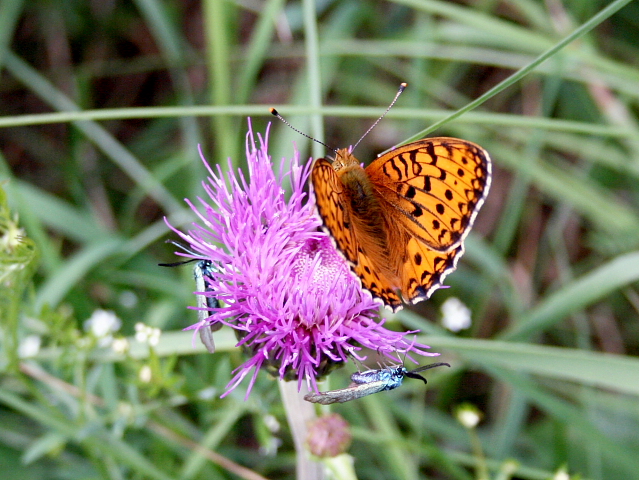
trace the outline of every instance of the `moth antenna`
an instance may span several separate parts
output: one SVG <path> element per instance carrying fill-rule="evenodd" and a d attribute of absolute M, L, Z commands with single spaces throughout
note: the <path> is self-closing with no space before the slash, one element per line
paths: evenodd
<path fill-rule="evenodd" d="M 190 254 L 194 255 L 198 255 L 198 253 L 194 251 L 187 246 L 179 242 L 172 240 L 166 240 L 165 244 L 166 243 L 170 243 L 184 251 Z M 197 261 L 202 259 L 198 259 L 192 258 L 194 259 L 190 259 L 182 261 L 170 263 L 159 263 L 158 266 L 167 267 L 175 267 L 183 265 Z"/>
<path fill-rule="evenodd" d="M 415 379 L 419 379 L 423 381 L 426 385 L 427 384 L 427 380 L 422 376 L 416 373 L 412 372 L 406 372 L 404 375 L 407 377 Z"/>
<path fill-rule="evenodd" d="M 167 267 L 176 267 L 191 263 L 197 261 L 197 259 L 190 259 L 188 260 L 170 263 L 158 263 L 158 266 Z"/>
<path fill-rule="evenodd" d="M 403 91 L 407 87 L 407 83 L 403 82 L 400 86 L 393 100 L 384 112 L 373 124 L 362 136 L 355 144 L 350 151 L 353 152 L 358 145 L 382 119 L 390 110 L 394 105 Z"/>
<path fill-rule="evenodd" d="M 319 140 L 299 130 L 294 127 L 280 115 L 278 111 L 274 108 L 270 108 L 269 110 L 272 115 L 276 117 L 286 125 L 296 132 L 319 144 L 323 145 L 326 148 L 336 154 L 337 154 L 337 149 L 331 147 Z"/>
<path fill-rule="evenodd" d="M 427 365 L 420 367 L 408 372 L 407 371 L 407 376 L 411 376 L 409 374 L 417 374 L 417 372 L 421 372 L 425 370 L 441 366 L 445 366 L 450 367 L 450 364 L 449 364 L 445 362 L 438 362 L 440 363 L 436 363 Z M 419 376 L 417 376 L 421 378 L 423 377 Z M 415 377 L 410 377 L 413 378 Z"/>
<path fill-rule="evenodd" d="M 440 366 L 446 366 L 450 367 L 449 363 L 442 362 L 438 362 L 440 363 L 436 363 L 420 367 L 411 371 L 406 372 L 405 375 L 410 378 L 418 379 L 422 380 L 427 385 L 427 380 L 422 376 L 417 373 L 422 371 Z"/>

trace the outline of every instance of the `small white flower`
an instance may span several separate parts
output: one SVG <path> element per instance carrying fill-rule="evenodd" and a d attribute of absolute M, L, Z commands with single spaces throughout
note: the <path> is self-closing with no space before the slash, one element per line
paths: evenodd
<path fill-rule="evenodd" d="M 480 411 L 473 405 L 467 404 L 463 404 L 456 409 L 456 417 L 459 422 L 466 428 L 471 429 L 476 427 L 480 421 L 482 416 Z"/>
<path fill-rule="evenodd" d="M 41 344 L 41 337 L 36 335 L 29 335 L 20 342 L 18 349 L 18 356 L 21 358 L 28 358 L 36 356 L 39 352 Z"/>
<path fill-rule="evenodd" d="M 125 338 L 118 338 L 113 341 L 111 347 L 115 353 L 119 354 L 123 354 L 127 352 L 129 350 L 130 346 L 129 341 Z"/>
<path fill-rule="evenodd" d="M 145 343 L 148 337 L 147 332 L 147 328 L 145 324 L 140 322 L 139 322 L 135 324 L 135 340 L 141 343 Z"/>
<path fill-rule="evenodd" d="M 18 221 L 18 215 L 16 214 L 13 220 L 9 220 L 3 227 L 4 235 L 0 236 L 0 250 L 4 250 L 9 252 L 13 252 L 23 240 L 25 237 L 25 231 L 21 228 L 17 227 Z M 9 268 L 13 269 L 17 267 L 14 265 Z M 19 268 L 25 267 L 23 266 Z"/>
<path fill-rule="evenodd" d="M 134 292 L 130 290 L 126 290 L 121 293 L 118 298 L 120 305 L 126 308 L 131 308 L 135 307 L 138 303 L 138 296 Z"/>
<path fill-rule="evenodd" d="M 217 395 L 217 389 L 214 387 L 208 387 L 203 389 L 198 392 L 197 397 L 202 400 L 210 400 L 216 397 Z"/>
<path fill-rule="evenodd" d="M 461 330 L 469 328 L 472 322 L 471 313 L 470 309 L 456 297 L 450 297 L 441 305 L 442 319 L 442 325 L 449 330 L 454 332 L 458 332 Z"/>
<path fill-rule="evenodd" d="M 139 380 L 144 383 L 148 383 L 151 381 L 152 377 L 152 371 L 150 366 L 146 365 L 140 369 L 139 374 Z"/>
<path fill-rule="evenodd" d="M 151 331 L 152 327 L 149 327 L 143 323 L 139 322 L 135 324 L 135 332 L 136 330 L 135 336 L 136 340 L 141 343 L 145 343 L 148 341 Z"/>
<path fill-rule="evenodd" d="M 271 437 L 266 445 L 261 445 L 259 449 L 259 454 L 265 456 L 275 456 L 279 447 L 283 444 L 282 440 L 276 437 Z"/>
<path fill-rule="evenodd" d="M 265 426 L 269 429 L 270 432 L 275 433 L 279 431 L 280 429 L 280 424 L 276 418 L 275 416 L 268 414 L 263 417 Z"/>
<path fill-rule="evenodd" d="M 570 476 L 569 475 L 564 467 L 562 467 L 554 474 L 553 479 L 554 480 L 570 480 Z"/>
<path fill-rule="evenodd" d="M 119 330 L 121 326 L 121 322 L 114 312 L 100 309 L 96 309 L 92 314 L 90 318 L 84 322 L 84 330 L 91 332 L 93 336 L 99 339 L 104 338 Z"/>
<path fill-rule="evenodd" d="M 151 327 L 139 322 L 135 326 L 135 338 L 138 342 L 143 343 L 147 343 L 151 346 L 156 346 L 159 342 L 161 331 L 159 328 Z"/>
<path fill-rule="evenodd" d="M 149 333 L 148 340 L 148 344 L 151 346 L 157 346 L 159 342 L 161 331 L 159 328 L 151 328 Z"/>
<path fill-rule="evenodd" d="M 123 417 L 129 417 L 133 415 L 134 411 L 134 410 L 131 404 L 126 402 L 120 402 L 117 407 L 118 414 Z"/>

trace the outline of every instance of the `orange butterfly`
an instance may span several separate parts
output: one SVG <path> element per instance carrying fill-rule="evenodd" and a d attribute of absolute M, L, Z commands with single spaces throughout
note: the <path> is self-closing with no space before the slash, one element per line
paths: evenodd
<path fill-rule="evenodd" d="M 461 139 L 440 137 L 422 140 L 402 146 L 378 158 L 364 169 L 348 149 L 337 150 L 335 160 L 318 159 L 313 166 L 311 177 L 316 197 L 317 209 L 326 228 L 360 280 L 363 287 L 394 312 L 402 307 L 402 301 L 414 303 L 427 299 L 442 283 L 445 276 L 454 270 L 464 250 L 463 243 L 488 192 L 491 178 L 491 165 L 488 153 L 476 144 Z"/>
<path fill-rule="evenodd" d="M 311 178 L 316 198 L 317 209 L 325 227 L 361 282 L 363 287 L 392 311 L 402 309 L 402 302 L 415 303 L 427 299 L 441 285 L 444 278 L 455 269 L 464 250 L 463 243 L 488 192 L 491 179 L 491 162 L 488 153 L 477 144 L 456 138 L 439 137 L 425 139 L 402 146 L 379 157 L 364 169 L 348 149 L 334 150 L 336 155 L 332 162 L 323 158 L 316 160 L 312 169 Z M 402 84 L 395 98 L 386 111 L 360 139 L 364 138 L 392 106 L 407 85 Z M 296 129 L 282 118 L 274 108 L 270 112 L 296 131 L 329 148 L 324 144 Z"/>

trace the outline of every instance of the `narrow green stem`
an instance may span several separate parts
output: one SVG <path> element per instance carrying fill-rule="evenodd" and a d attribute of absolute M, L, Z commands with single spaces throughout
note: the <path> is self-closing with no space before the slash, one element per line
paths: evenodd
<path fill-rule="evenodd" d="M 309 101 L 309 105 L 315 109 L 319 109 L 322 104 L 322 95 L 320 65 L 319 43 L 315 0 L 303 0 L 303 8 L 305 39 L 305 46 L 307 65 L 307 72 L 310 96 Z M 321 139 L 325 138 L 323 124 L 323 119 L 321 114 L 313 114 L 310 118 L 312 135 L 316 138 Z M 315 158 L 323 156 L 324 148 L 313 141 L 312 151 Z"/>
<path fill-rule="evenodd" d="M 229 10 L 232 6 L 227 2 L 216 0 L 208 0 L 203 3 L 205 18 L 205 27 L 207 31 L 207 64 L 209 69 L 210 95 L 212 105 L 228 105 L 233 103 L 230 78 L 232 74 L 230 57 L 229 36 L 228 32 L 230 19 Z M 233 130 L 231 119 L 223 116 L 213 118 L 213 134 L 218 153 L 218 158 L 231 158 L 233 162 L 237 164 L 234 145 L 237 137 Z"/>
<path fill-rule="evenodd" d="M 476 480 L 489 480 L 488 468 L 479 437 L 475 428 L 469 428 L 468 431 L 471 443 L 473 454 L 477 462 L 476 465 Z"/>
<path fill-rule="evenodd" d="M 290 430 L 293 437 L 295 448 L 297 454 L 296 479 L 313 480 L 322 480 L 324 477 L 324 469 L 322 464 L 311 460 L 310 455 L 305 445 L 306 439 L 308 432 L 307 425 L 309 421 L 316 418 L 314 405 L 303 400 L 303 396 L 298 391 L 297 386 L 297 382 L 278 381 L 278 383 Z"/>
<path fill-rule="evenodd" d="M 629 3 L 632 0 L 616 0 L 591 18 L 591 19 L 583 24 L 572 33 L 543 53 L 530 63 L 520 69 L 515 73 L 501 82 L 479 97 L 453 113 L 407 139 L 406 142 L 416 140 L 425 136 L 467 112 L 479 106 L 489 99 L 520 80 L 542 63 L 554 55 L 575 40 L 581 37 Z"/>

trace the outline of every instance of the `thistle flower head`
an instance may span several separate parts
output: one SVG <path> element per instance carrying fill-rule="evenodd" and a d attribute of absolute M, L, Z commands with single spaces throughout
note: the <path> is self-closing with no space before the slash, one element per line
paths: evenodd
<path fill-rule="evenodd" d="M 268 133 L 255 139 L 249 123 L 246 145 L 248 177 L 240 170 L 234 172 L 230 164 L 226 175 L 218 165 L 214 170 L 202 156 L 209 173 L 208 181 L 202 183 L 209 199 L 198 198 L 196 204 L 186 200 L 199 219 L 186 234 L 170 226 L 189 246 L 193 253 L 177 252 L 182 256 L 210 260 L 215 266 L 215 275 L 206 278 L 207 293 L 221 302 L 221 307 L 208 309 L 211 315 L 205 320 L 188 328 L 197 329 L 222 324 L 234 329 L 248 360 L 237 368 L 223 396 L 228 394 L 252 371 L 248 395 L 261 368 L 268 368 L 282 379 L 298 379 L 298 388 L 305 379 L 309 387 L 317 391 L 316 379 L 347 360 L 349 354 L 360 359 L 356 352 L 363 347 L 375 350 L 389 357 L 397 352 L 411 352 L 423 355 L 438 355 L 424 351 L 427 346 L 407 341 L 404 337 L 411 332 L 393 332 L 383 327 L 384 320 L 378 317 L 378 306 L 351 273 L 346 261 L 336 250 L 327 234 L 320 230 L 321 221 L 315 212 L 314 194 L 305 192 L 311 161 L 301 167 L 297 150 L 291 161 L 282 160 L 275 174 L 268 152 Z M 290 194 L 284 190 L 284 181 L 290 186 Z"/>

